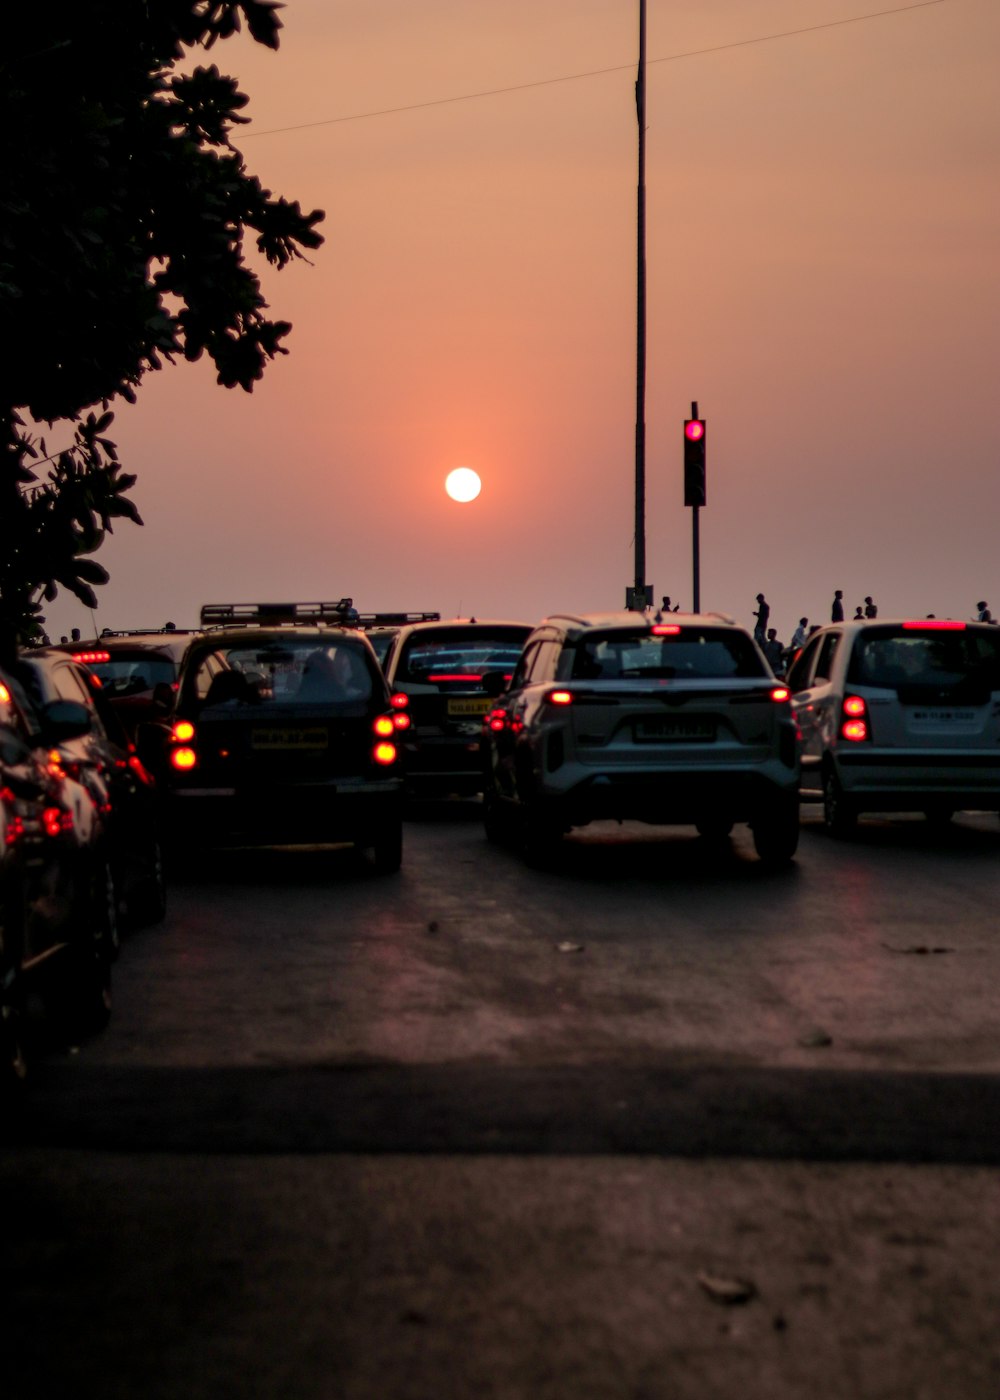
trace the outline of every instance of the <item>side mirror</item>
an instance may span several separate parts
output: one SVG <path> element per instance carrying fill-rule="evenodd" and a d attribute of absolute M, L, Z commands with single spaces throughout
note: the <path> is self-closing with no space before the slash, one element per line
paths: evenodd
<path fill-rule="evenodd" d="M 481 679 L 482 688 L 490 698 L 497 698 L 507 690 L 507 679 L 505 673 L 501 671 L 489 671 L 484 673 Z"/>
<path fill-rule="evenodd" d="M 69 700 L 54 700 L 44 705 L 41 710 L 42 728 L 41 742 L 47 745 L 56 744 L 80 737 L 91 732 L 92 726 L 92 719 L 90 711 L 84 704 Z"/>

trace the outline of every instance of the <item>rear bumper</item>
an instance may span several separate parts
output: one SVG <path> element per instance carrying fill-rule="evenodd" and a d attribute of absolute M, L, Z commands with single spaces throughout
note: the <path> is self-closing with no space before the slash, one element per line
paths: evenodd
<path fill-rule="evenodd" d="M 168 835 L 177 840 L 194 840 L 204 845 L 238 841 L 248 844 L 353 842 L 364 845 L 389 823 L 401 820 L 402 782 L 396 778 L 384 781 L 345 780 L 341 782 L 248 790 L 197 787 L 177 788 L 167 794 L 165 815 Z"/>
<path fill-rule="evenodd" d="M 1000 753 L 895 751 L 875 751 L 870 752 L 838 751 L 832 758 L 843 793 L 862 798 L 887 810 L 919 809 L 930 802 L 946 799 L 955 807 L 985 810 L 1000 810 Z"/>
<path fill-rule="evenodd" d="M 567 786 L 546 781 L 538 789 L 538 798 L 560 811 L 567 825 L 576 826 L 603 819 L 636 820 L 656 824 L 689 824 L 704 819 L 749 821 L 770 802 L 798 798 L 799 771 L 777 762 L 736 770 L 690 770 L 632 773 L 618 771 L 591 773 Z"/>

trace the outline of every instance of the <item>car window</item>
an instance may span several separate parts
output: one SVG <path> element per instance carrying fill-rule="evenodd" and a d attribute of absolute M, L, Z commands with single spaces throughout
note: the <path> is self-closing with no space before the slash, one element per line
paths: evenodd
<path fill-rule="evenodd" d="M 223 708 L 233 710 L 240 706 L 307 706 L 368 701 L 376 685 L 375 661 L 367 649 L 349 640 L 319 641 L 315 638 L 291 636 L 270 642 L 255 641 L 219 648 L 194 660 L 193 691 L 204 710 Z"/>
<path fill-rule="evenodd" d="M 527 645 L 515 666 L 509 686 L 510 690 L 520 690 L 527 682 L 533 665 L 539 654 L 541 643 L 533 642 Z"/>
<path fill-rule="evenodd" d="M 415 633 L 405 642 L 394 673 L 394 681 L 434 684 L 467 680 L 476 684 L 487 671 L 501 671 L 510 678 L 520 656 L 526 632 L 508 628 L 492 630 L 478 626 L 461 629 Z"/>
<path fill-rule="evenodd" d="M 841 637 L 841 633 L 830 633 L 822 638 L 821 644 L 818 649 L 818 657 L 813 679 L 817 681 L 823 680 L 828 681 L 832 678 L 833 664 Z"/>
<path fill-rule="evenodd" d="M 968 680 L 991 691 L 1000 690 L 1000 635 L 985 631 L 961 630 L 930 630 L 926 632 L 882 629 L 876 632 L 867 632 L 858 638 L 847 679 L 854 684 L 892 687 L 900 685 L 948 686 Z"/>
<path fill-rule="evenodd" d="M 105 695 L 112 698 L 136 695 L 152 690 L 160 683 L 172 684 L 176 678 L 177 666 L 170 658 L 149 653 L 129 656 L 113 655 L 106 661 L 89 663 L 91 670 L 100 678 Z"/>
<path fill-rule="evenodd" d="M 790 688 L 794 692 L 806 689 L 811 682 L 811 675 L 821 646 L 824 638 L 818 636 L 806 646 L 800 653 L 789 669 L 787 676 L 787 682 Z"/>
<path fill-rule="evenodd" d="M 686 679 L 755 678 L 769 674 L 761 657 L 749 636 L 740 632 L 713 628 L 684 627 L 677 634 L 659 635 L 646 630 L 634 633 L 618 632 L 591 635 L 577 645 L 572 672 L 572 679 L 606 680 L 648 678 Z"/>

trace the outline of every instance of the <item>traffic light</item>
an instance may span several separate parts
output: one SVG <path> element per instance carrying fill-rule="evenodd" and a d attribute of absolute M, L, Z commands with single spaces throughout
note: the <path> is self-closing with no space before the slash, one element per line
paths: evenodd
<path fill-rule="evenodd" d="M 684 420 L 684 505 L 690 507 L 702 507 L 706 505 L 706 421 L 700 418 L 692 418 Z"/>

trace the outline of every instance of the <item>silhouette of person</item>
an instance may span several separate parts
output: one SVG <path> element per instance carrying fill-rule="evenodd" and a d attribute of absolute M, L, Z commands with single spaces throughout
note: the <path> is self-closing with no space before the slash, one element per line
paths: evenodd
<path fill-rule="evenodd" d="M 783 659 L 784 653 L 784 647 L 777 638 L 776 628 L 768 628 L 767 637 L 762 649 L 772 669 L 777 676 L 784 671 Z"/>
<path fill-rule="evenodd" d="M 978 615 L 976 620 L 980 622 L 986 622 L 988 623 L 993 621 L 991 612 L 986 601 L 981 601 L 976 604 Z"/>
<path fill-rule="evenodd" d="M 844 621 L 843 594 L 843 590 L 836 589 L 831 607 L 831 622 L 835 623 Z"/>
<path fill-rule="evenodd" d="M 675 612 L 679 611 L 679 604 L 672 605 L 669 595 L 662 595 L 661 611 L 670 612 Z"/>
<path fill-rule="evenodd" d="M 808 617 L 801 617 L 799 621 L 799 625 L 793 634 L 790 645 L 793 653 L 798 651 L 804 644 L 809 634 Z"/>
<path fill-rule="evenodd" d="M 872 619 L 877 617 L 878 609 L 871 596 L 866 596 L 864 600 L 865 606 L 864 613 L 865 619 Z"/>
<path fill-rule="evenodd" d="M 755 619 L 754 636 L 759 644 L 765 641 L 770 612 L 770 608 L 762 593 L 757 593 L 756 598 L 758 609 L 754 614 Z"/>
<path fill-rule="evenodd" d="M 75 643 L 81 641 L 81 633 L 79 628 L 75 627 L 71 629 L 71 641 Z"/>
<path fill-rule="evenodd" d="M 864 611 L 861 605 L 857 605 L 853 621 L 864 620 Z"/>

